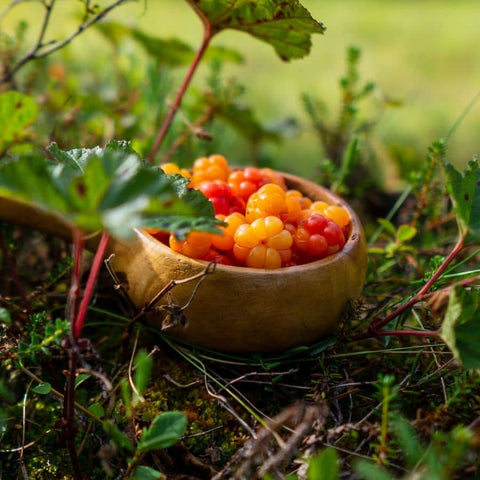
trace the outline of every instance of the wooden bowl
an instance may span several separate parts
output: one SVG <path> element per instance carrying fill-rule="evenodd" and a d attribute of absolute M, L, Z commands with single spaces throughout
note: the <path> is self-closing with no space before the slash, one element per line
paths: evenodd
<path fill-rule="evenodd" d="M 236 353 L 281 351 L 300 345 L 308 345 L 333 332 L 338 325 L 347 302 L 360 296 L 365 279 L 367 258 L 364 234 L 358 218 L 348 204 L 328 190 L 311 182 L 289 174 L 283 174 L 289 188 L 296 189 L 313 200 L 321 200 L 341 206 L 348 211 L 351 221 L 351 230 L 344 247 L 341 251 L 324 259 L 300 266 L 269 270 L 217 265 L 215 271 L 204 279 L 184 313 L 189 325 L 177 325 L 167 330 L 170 334 L 189 343 L 220 351 Z M 172 280 L 182 280 L 203 272 L 208 263 L 179 255 L 144 231 L 136 230 L 134 240 L 128 243 L 119 239 L 112 239 L 109 245 L 109 252 L 114 254 L 112 265 L 118 273 L 123 273 L 128 284 L 128 294 L 139 309 L 145 306 Z M 64 217 L 12 199 L 0 197 L 0 220 L 29 227 L 69 240 L 71 239 L 71 225 Z M 171 300 L 182 306 L 188 303 L 198 280 L 175 286 L 171 291 Z M 150 323 L 161 329 L 166 312 L 152 310 L 147 316 Z M 86 247 L 95 250 L 99 236 L 89 236 Z M 166 305 L 170 299 L 165 295 L 158 305 Z"/>
<path fill-rule="evenodd" d="M 326 189 L 311 182 L 289 174 L 283 174 L 289 188 L 296 189 L 315 201 L 320 200 L 343 207 L 348 211 L 351 221 L 351 230 L 343 250 L 323 259 L 305 265 L 269 270 L 217 265 L 215 271 L 203 279 L 189 306 L 183 311 L 189 324 L 185 327 L 180 324 L 167 329 L 171 335 L 192 344 L 220 351 L 234 353 L 261 352 L 277 352 L 301 345 L 309 345 L 335 331 L 349 300 L 356 299 L 361 293 L 365 279 L 367 260 L 365 236 L 359 220 L 353 210 L 340 198 Z M 117 240 L 112 243 L 111 250 L 115 255 L 112 264 L 115 270 L 124 274 L 128 283 L 128 293 L 137 307 L 141 308 L 150 301 L 172 280 L 182 280 L 198 274 L 205 270 L 207 263 L 177 253 L 144 231 L 137 230 L 134 242 L 127 243 Z M 190 300 L 197 281 L 176 285 L 171 291 L 171 300 L 183 306 Z M 161 329 L 166 313 L 162 311 L 152 311 L 147 314 L 148 322 Z M 165 295 L 159 303 L 164 305 L 169 302 Z"/>

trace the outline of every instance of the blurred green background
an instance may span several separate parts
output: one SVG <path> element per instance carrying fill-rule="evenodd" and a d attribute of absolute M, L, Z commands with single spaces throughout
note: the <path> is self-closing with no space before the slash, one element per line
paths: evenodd
<path fill-rule="evenodd" d="M 239 32 L 229 31 L 220 33 L 212 43 L 237 49 L 245 57 L 242 64 L 226 63 L 223 76 L 233 77 L 247 88 L 241 101 L 252 108 L 264 125 L 272 125 L 294 117 L 302 128 L 281 144 L 269 144 L 264 147 L 266 156 L 275 159 L 275 167 L 313 177 L 323 151 L 311 129 L 300 98 L 301 92 L 308 92 L 324 101 L 327 108 L 325 115 L 329 122 L 335 122 L 340 100 L 339 79 L 345 70 L 347 47 L 353 45 L 361 49 L 362 55 L 359 67 L 362 81 L 373 81 L 377 87 L 373 95 L 380 101 L 386 99 L 394 101 L 398 106 L 380 111 L 370 101 L 359 114 L 380 121 L 372 139 L 388 187 L 396 188 L 399 184 L 397 169 L 390 161 L 392 151 L 401 150 L 401 158 L 422 159 L 431 140 L 445 136 L 480 89 L 480 5 L 478 0 L 340 0 L 333 1 L 304 0 L 303 4 L 316 20 L 322 21 L 328 27 L 325 35 L 313 35 L 311 53 L 306 58 L 285 63 L 278 58 L 270 46 Z M 115 10 L 109 19 L 140 28 L 152 35 L 160 37 L 178 37 L 195 47 L 200 44 L 202 32 L 199 20 L 187 4 L 179 0 L 150 0 L 130 3 Z M 76 40 L 58 58 L 75 58 L 77 67 L 87 73 L 102 69 L 107 76 L 112 55 L 139 55 L 132 65 L 142 77 L 144 65 L 141 55 L 128 45 L 115 52 L 93 28 Z M 449 142 L 449 160 L 462 165 L 479 151 L 480 100 L 472 108 Z M 51 35 L 67 35 L 74 25 L 79 2 L 72 0 L 59 0 L 51 26 Z M 10 13 L 1 26 L 5 32 L 14 28 L 17 18 L 29 18 L 29 33 L 34 39 L 39 27 L 35 22 L 41 9 L 37 2 L 25 2 Z M 232 163 L 246 162 L 241 140 L 233 137 L 221 144 Z M 169 95 L 172 99 L 186 68 L 177 69 Z M 207 73 L 205 65 L 194 78 L 195 85 L 201 85 Z M 0 0 L 0 10 L 10 2 Z"/>

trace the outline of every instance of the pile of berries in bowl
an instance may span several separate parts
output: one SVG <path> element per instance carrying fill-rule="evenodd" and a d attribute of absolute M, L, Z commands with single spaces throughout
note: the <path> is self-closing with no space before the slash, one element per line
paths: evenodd
<path fill-rule="evenodd" d="M 331 205 L 324 201 L 314 201 L 298 190 L 287 188 L 284 177 L 271 169 L 250 167 L 232 170 L 224 156 L 214 155 L 195 160 L 192 174 L 171 163 L 162 165 L 165 173 L 179 173 L 189 178 L 191 187 L 200 190 L 213 204 L 217 218 L 227 224 L 221 228 L 222 234 L 214 235 L 198 232 L 191 232 L 182 242 L 171 233 L 167 241 L 164 232 L 150 231 L 152 235 L 165 242 L 175 251 L 189 257 L 227 265 L 269 269 L 305 264 L 329 256 L 341 250 L 349 233 L 350 217 L 346 210 L 338 205 Z"/>
<path fill-rule="evenodd" d="M 119 241 L 114 246 L 114 268 L 125 275 L 131 299 L 141 309 L 169 285 L 176 284 L 148 314 L 150 322 L 179 339 L 191 344 L 225 352 L 277 352 L 301 345 L 309 345 L 331 333 L 337 328 L 347 304 L 359 296 L 364 284 L 367 258 L 363 229 L 355 213 L 347 203 L 328 189 L 294 175 L 253 167 L 231 167 L 222 155 L 213 155 L 196 160 L 192 170 L 183 170 L 172 164 L 161 165 L 165 173 L 177 173 L 189 178 L 191 187 L 201 190 L 214 206 L 216 217 L 224 222 L 220 234 L 192 232 L 181 241 L 174 234 L 152 230 L 136 230 L 136 242 L 125 244 Z M 202 276 L 212 261 L 217 265 L 213 273 Z M 172 318 L 173 311 L 181 314 Z"/>

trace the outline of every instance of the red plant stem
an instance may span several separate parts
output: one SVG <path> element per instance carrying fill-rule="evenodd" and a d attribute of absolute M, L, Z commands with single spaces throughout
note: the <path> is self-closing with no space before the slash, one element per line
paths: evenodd
<path fill-rule="evenodd" d="M 73 248 L 74 264 L 72 269 L 71 282 L 68 302 L 68 317 L 72 325 L 72 344 L 68 347 L 69 359 L 69 368 L 65 386 L 63 415 L 66 446 L 69 454 L 74 480 L 83 480 L 76 449 L 75 441 L 77 430 L 75 423 L 75 382 L 77 369 L 78 351 L 76 343 L 79 338 L 98 275 L 110 236 L 103 232 L 92 264 L 82 300 L 78 309 L 78 302 L 80 286 L 81 268 L 81 262 L 83 251 L 83 239 L 80 229 L 74 228 L 73 233 Z"/>
<path fill-rule="evenodd" d="M 13 281 L 17 289 L 19 294 L 25 310 L 28 314 L 32 313 L 29 302 L 20 281 L 17 273 L 15 264 L 11 257 L 6 244 L 4 240 L 3 236 L 0 232 L 0 248 L 2 252 L 9 271 Z"/>
<path fill-rule="evenodd" d="M 77 431 L 75 424 L 75 384 L 77 361 L 78 352 L 75 346 L 69 347 L 69 367 L 67 379 L 65 384 L 63 416 L 64 416 L 64 427 L 66 446 L 68 451 L 73 472 L 72 472 L 75 480 L 82 480 L 83 476 L 79 465 L 77 452 L 75 444 L 75 439 Z"/>
<path fill-rule="evenodd" d="M 76 341 L 80 336 L 85 319 L 88 308 L 94 289 L 103 260 L 108 243 L 110 239 L 108 233 L 104 231 L 101 236 L 99 244 L 96 251 L 87 281 L 84 294 L 80 306 L 79 310 L 73 325 L 73 337 Z"/>
<path fill-rule="evenodd" d="M 153 163 L 155 157 L 163 140 L 166 135 L 176 113 L 180 106 L 186 91 L 197 68 L 211 40 L 212 36 L 209 22 L 203 19 L 204 31 L 204 35 L 202 43 L 193 60 L 173 102 L 170 107 L 166 117 L 158 133 L 147 159 L 148 163 Z"/>
<path fill-rule="evenodd" d="M 375 335 L 379 334 L 379 330 L 385 326 L 391 321 L 412 307 L 416 303 L 421 300 L 428 291 L 439 278 L 449 265 L 463 248 L 466 236 L 466 234 L 462 234 L 449 254 L 432 276 L 426 283 L 412 298 L 385 317 L 372 322 L 372 323 L 369 327 L 369 332 Z M 414 332 L 419 332 L 415 330 Z"/>
<path fill-rule="evenodd" d="M 71 343 L 68 348 L 69 360 L 69 367 L 64 390 L 64 400 L 63 413 L 65 441 L 70 460 L 73 475 L 76 480 L 81 480 L 82 476 L 75 444 L 76 432 L 74 406 L 75 406 L 75 380 L 76 374 L 78 353 L 75 343 L 76 338 L 74 334 L 75 319 L 77 314 L 80 289 L 81 275 L 81 268 L 83 252 L 83 239 L 81 230 L 75 227 L 72 229 L 73 248 L 73 265 L 71 275 L 67 307 L 67 317 L 71 325 Z"/>
<path fill-rule="evenodd" d="M 382 336 L 424 336 L 435 337 L 440 335 L 439 330 L 422 330 L 407 329 L 403 330 L 394 330 L 390 331 L 386 330 L 377 331 L 375 335 Z"/>
<path fill-rule="evenodd" d="M 454 259 L 464 247 L 464 245 L 467 234 L 465 233 L 460 236 L 451 252 L 442 263 L 435 273 L 418 293 L 417 296 L 422 297 L 426 294 L 431 287 L 438 279 L 443 273 Z"/>
<path fill-rule="evenodd" d="M 71 325 L 72 335 L 73 337 L 73 329 L 78 308 L 78 301 L 80 289 L 81 273 L 81 267 L 83 252 L 83 239 L 81 231 L 78 228 L 74 227 L 72 232 L 73 242 L 73 266 L 71 274 L 69 294 L 68 296 L 67 317 Z"/>

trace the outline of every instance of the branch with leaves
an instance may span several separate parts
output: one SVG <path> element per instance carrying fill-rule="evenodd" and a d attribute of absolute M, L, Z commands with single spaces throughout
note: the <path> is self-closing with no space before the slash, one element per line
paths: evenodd
<path fill-rule="evenodd" d="M 453 210 L 456 216 L 459 234 L 456 242 L 449 253 L 423 287 L 408 300 L 384 317 L 374 319 L 369 326 L 367 332 L 354 336 L 355 341 L 378 336 L 426 336 L 442 338 L 449 347 L 457 359 L 467 368 L 480 368 L 480 344 L 477 333 L 480 316 L 480 291 L 469 288 L 477 281 L 477 276 L 446 288 L 449 292 L 449 303 L 443 324 L 438 330 L 415 330 L 411 329 L 395 330 L 384 330 L 388 325 L 420 302 L 430 297 L 432 289 L 448 268 L 469 243 L 478 243 L 480 239 L 480 166 L 477 158 L 469 162 L 468 167 L 462 174 L 450 163 L 443 161 L 443 166 L 446 177 L 446 187 L 453 205 Z"/>
<path fill-rule="evenodd" d="M 31 61 L 44 58 L 61 49 L 70 43 L 77 37 L 92 26 L 101 20 L 114 9 L 131 0 L 116 0 L 107 6 L 95 13 L 95 8 L 91 7 L 88 0 L 85 1 L 85 11 L 82 21 L 78 27 L 65 38 L 61 40 L 47 40 L 46 37 L 48 27 L 51 21 L 53 11 L 56 4 L 56 0 L 45 0 L 41 2 L 45 10 L 37 40 L 34 46 L 13 65 L 8 67 L 0 79 L 0 85 L 10 83 L 19 70 Z M 10 6 L 8 10 L 6 9 L 4 15 L 21 2 L 13 2 Z"/>

